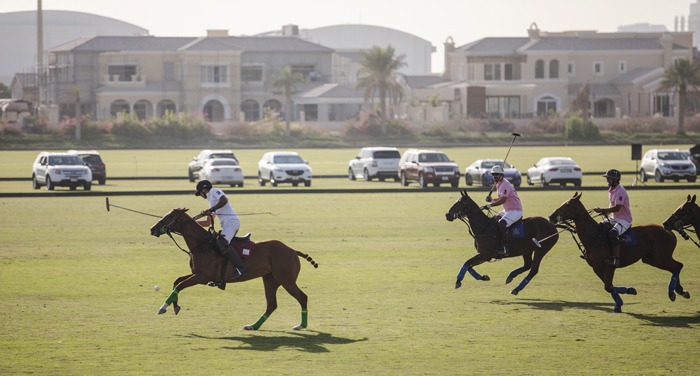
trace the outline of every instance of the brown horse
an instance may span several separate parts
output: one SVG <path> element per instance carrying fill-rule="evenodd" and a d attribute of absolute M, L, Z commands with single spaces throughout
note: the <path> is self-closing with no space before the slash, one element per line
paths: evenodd
<path fill-rule="evenodd" d="M 262 277 L 264 285 L 267 307 L 265 312 L 256 323 L 243 327 L 247 330 L 257 330 L 277 308 L 276 291 L 281 286 L 298 301 L 301 307 L 301 323 L 292 329 L 299 330 L 307 327 L 308 316 L 307 305 L 307 295 L 297 286 L 296 281 L 301 268 L 299 257 L 306 259 L 317 269 L 318 265 L 308 255 L 294 250 L 277 240 L 269 240 L 256 243 L 255 248 L 244 261 L 249 272 L 242 277 L 234 279 L 234 266 L 214 250 L 212 240 L 214 235 L 204 229 L 191 217 L 185 212 L 189 209 L 173 209 L 159 220 L 150 230 L 151 235 L 156 236 L 174 233 L 183 237 L 189 251 L 191 274 L 181 276 L 174 281 L 172 292 L 160 309 L 159 314 L 165 313 L 168 306 L 172 303 L 176 315 L 179 311 L 178 293 L 187 287 L 219 280 L 222 268 L 222 262 L 226 263 L 225 278 L 226 282 L 242 282 Z"/>
<path fill-rule="evenodd" d="M 691 196 L 689 194 L 686 201 L 676 209 L 666 221 L 664 221 L 663 226 L 668 231 L 674 230 L 678 231 L 685 240 L 691 240 L 694 244 L 700 248 L 700 242 L 693 239 L 688 235 L 686 231 L 694 232 L 696 237 L 700 236 L 700 207 L 696 202 L 696 195 Z"/>
<path fill-rule="evenodd" d="M 615 268 L 609 265 L 604 262 L 611 254 L 611 249 L 607 240 L 608 228 L 604 227 L 593 219 L 580 200 L 581 194 L 576 192 L 573 197 L 566 201 L 549 216 L 551 223 L 567 223 L 572 221 L 582 245 L 582 256 L 593 269 L 596 275 L 603 281 L 605 290 L 610 293 L 615 302 L 614 312 L 621 312 L 622 300 L 619 295 L 624 294 L 636 295 L 637 291 L 632 287 L 613 286 Z M 622 235 L 620 269 L 640 261 L 655 267 L 672 273 L 672 277 L 668 286 L 668 295 L 671 301 L 675 300 L 677 293 L 685 298 L 689 298 L 690 294 L 683 290 L 679 277 L 683 264 L 673 259 L 673 255 L 677 242 L 675 235 L 661 226 L 652 224 L 634 226 Z"/>
<path fill-rule="evenodd" d="M 474 238 L 474 242 L 477 254 L 464 263 L 458 274 L 455 288 L 461 287 L 464 276 L 468 272 L 477 280 L 487 281 L 491 279 L 486 275 L 481 275 L 473 269 L 473 267 L 495 258 L 522 256 L 524 265 L 511 271 L 506 280 L 506 284 L 510 283 L 516 276 L 526 271 L 530 271 L 517 287 L 510 292 L 515 295 L 525 288 L 538 272 L 542 259 L 558 240 L 558 234 L 556 228 L 543 217 L 530 217 L 522 220 L 522 230 L 516 223 L 510 227 L 511 238 L 509 248 L 509 253 L 505 256 L 498 255 L 497 251 L 500 241 L 495 218 L 488 217 L 469 195 L 462 189 L 461 196 L 446 213 L 446 218 L 449 222 L 459 218 L 468 226 L 470 235 Z M 531 238 L 544 239 L 539 245 L 532 244 Z M 521 233 L 513 233 L 519 229 Z"/>

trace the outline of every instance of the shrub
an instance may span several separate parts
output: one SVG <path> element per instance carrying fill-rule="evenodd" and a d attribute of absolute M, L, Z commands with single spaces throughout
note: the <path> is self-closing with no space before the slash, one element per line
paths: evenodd
<path fill-rule="evenodd" d="M 566 139 L 574 141 L 579 140 L 596 140 L 600 138 L 600 132 L 597 126 L 591 120 L 585 120 L 577 114 L 573 114 L 567 119 L 565 129 L 564 135 Z"/>

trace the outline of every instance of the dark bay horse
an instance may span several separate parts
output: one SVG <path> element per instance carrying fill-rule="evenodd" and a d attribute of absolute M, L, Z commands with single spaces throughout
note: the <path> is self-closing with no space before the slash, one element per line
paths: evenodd
<path fill-rule="evenodd" d="M 619 294 L 627 294 L 636 295 L 638 291 L 633 287 L 613 286 L 613 280 L 616 268 L 605 263 L 612 251 L 607 241 L 608 228 L 601 229 L 601 225 L 593 219 L 580 200 L 581 194 L 577 192 L 573 197 L 566 201 L 550 215 L 550 222 L 557 223 L 572 221 L 582 245 L 583 257 L 603 283 L 606 291 L 610 293 L 615 303 L 614 312 L 621 312 L 622 300 Z M 677 242 L 675 235 L 661 226 L 652 224 L 632 226 L 629 231 L 622 235 L 620 269 L 633 264 L 640 260 L 654 267 L 671 272 L 672 276 L 668 286 L 668 295 L 671 301 L 675 301 L 676 292 L 685 298 L 689 298 L 690 294 L 683 290 L 679 277 L 683 264 L 673 259 L 673 255 Z"/>
<path fill-rule="evenodd" d="M 511 240 L 507 256 L 498 255 L 497 250 L 500 243 L 500 238 L 494 218 L 487 216 L 468 194 L 465 190 L 461 190 L 461 196 L 452 206 L 446 214 L 446 220 L 451 221 L 459 219 L 466 223 L 473 238 L 477 254 L 464 263 L 458 274 L 455 288 L 461 287 L 463 278 L 467 272 L 477 280 L 487 281 L 491 279 L 486 275 L 481 275 L 472 268 L 494 258 L 522 256 L 524 265 L 511 271 L 506 280 L 507 285 L 518 275 L 529 270 L 528 274 L 510 294 L 516 295 L 525 288 L 538 272 L 542 259 L 558 240 L 558 234 L 554 225 L 542 217 L 536 217 L 524 218 L 522 222 L 523 226 L 521 234 L 514 234 L 511 230 Z M 548 238 L 541 243 L 541 247 L 536 246 L 531 240 L 533 238 L 541 239 Z M 510 227 L 516 227 L 517 223 Z"/>
<path fill-rule="evenodd" d="M 687 200 L 676 209 L 666 221 L 664 221 L 663 226 L 667 231 L 676 230 L 686 240 L 691 240 L 696 246 L 700 247 L 700 242 L 693 239 L 688 235 L 686 231 L 690 231 L 695 233 L 696 237 L 700 236 L 700 207 L 696 202 L 696 195 L 692 196 L 688 195 Z"/>
<path fill-rule="evenodd" d="M 168 306 L 172 304 L 176 315 L 179 311 L 178 295 L 184 288 L 219 280 L 222 268 L 222 262 L 226 262 L 225 281 L 235 283 L 242 282 L 262 277 L 264 285 L 267 307 L 265 312 L 256 323 L 243 327 L 247 330 L 257 330 L 277 308 L 276 291 L 281 286 L 298 301 L 301 307 L 301 323 L 292 329 L 299 330 L 307 327 L 308 318 L 307 303 L 307 296 L 297 285 L 296 281 L 301 267 L 299 258 L 304 258 L 317 268 L 318 264 L 306 254 L 294 250 L 277 240 L 269 240 L 256 243 L 255 248 L 244 261 L 249 273 L 240 278 L 233 279 L 235 267 L 213 249 L 211 241 L 213 236 L 186 213 L 188 209 L 173 209 L 160 219 L 150 230 L 151 235 L 158 237 L 162 234 L 174 233 L 183 237 L 189 251 L 192 274 L 181 276 L 174 281 L 172 292 L 161 307 L 158 314 L 165 313 Z"/>

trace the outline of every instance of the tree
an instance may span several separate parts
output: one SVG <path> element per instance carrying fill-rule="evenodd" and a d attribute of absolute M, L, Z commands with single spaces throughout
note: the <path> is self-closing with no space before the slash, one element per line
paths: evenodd
<path fill-rule="evenodd" d="M 403 61 L 404 55 L 394 57 L 395 51 L 391 45 L 384 49 L 374 45 L 370 50 L 361 52 L 361 65 L 357 87 L 365 89 L 364 97 L 365 103 L 378 91 L 380 102 L 381 128 L 383 134 L 387 134 L 386 125 L 386 99 L 388 95 L 395 97 L 400 97 L 404 91 L 396 79 L 396 73 L 398 69 L 406 65 Z"/>
<path fill-rule="evenodd" d="M 10 88 L 4 84 L 5 83 L 0 82 L 0 98 L 11 98 L 11 95 Z"/>
<path fill-rule="evenodd" d="M 681 135 L 685 134 L 684 125 L 686 103 L 688 90 L 700 88 L 700 66 L 695 61 L 691 61 L 687 59 L 678 59 L 669 67 L 665 71 L 658 91 L 665 91 L 672 90 L 678 94 L 678 123 L 677 134 Z"/>
<path fill-rule="evenodd" d="M 291 95 L 295 92 L 295 85 L 298 83 L 304 83 L 306 78 L 300 73 L 296 72 L 292 72 L 291 67 L 287 65 L 279 71 L 277 76 L 273 82 L 273 87 L 277 89 L 281 89 L 285 98 L 285 136 L 290 137 L 290 117 L 292 113 Z"/>

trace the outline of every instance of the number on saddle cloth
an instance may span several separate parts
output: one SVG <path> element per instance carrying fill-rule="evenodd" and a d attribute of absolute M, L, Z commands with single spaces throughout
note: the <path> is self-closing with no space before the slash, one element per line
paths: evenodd
<path fill-rule="evenodd" d="M 232 243 L 235 249 L 243 259 L 247 258 L 251 255 L 255 248 L 256 243 L 250 239 L 251 235 L 249 232 L 245 236 L 241 237 L 234 236 Z"/>
<path fill-rule="evenodd" d="M 523 220 L 522 218 L 512 224 L 508 229 L 509 237 L 512 238 L 516 238 L 521 239 L 525 237 L 525 234 Z M 498 221 L 501 217 L 492 217 L 493 228 L 494 234 L 499 235 L 498 225 Z"/>

